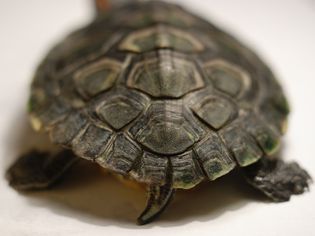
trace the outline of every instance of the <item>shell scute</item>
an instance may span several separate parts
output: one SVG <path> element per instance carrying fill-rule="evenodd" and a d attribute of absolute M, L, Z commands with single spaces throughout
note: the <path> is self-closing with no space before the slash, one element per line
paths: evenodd
<path fill-rule="evenodd" d="M 76 137 L 72 142 L 72 145 L 76 155 L 83 157 L 90 160 L 94 160 L 96 158 L 103 152 L 109 141 L 113 133 L 110 129 L 107 129 L 103 127 L 99 127 L 93 124 L 90 124 L 85 128 L 81 134 Z"/>
<path fill-rule="evenodd" d="M 225 146 L 217 134 L 211 132 L 208 136 L 194 147 L 195 152 L 197 155 L 197 157 L 209 179 L 213 180 L 226 174 L 232 170 L 235 166 L 235 163 Z"/>
<path fill-rule="evenodd" d="M 105 167 L 109 169 L 124 175 L 128 173 L 131 169 L 133 165 L 137 158 L 141 156 L 142 152 L 138 145 L 135 143 L 123 133 L 119 133 L 114 139 L 114 140 L 103 154 L 96 159 L 96 162 Z"/>
<path fill-rule="evenodd" d="M 251 80 L 249 74 L 238 66 L 235 65 L 222 59 L 216 59 L 205 63 L 205 69 L 208 79 L 210 79 L 215 87 L 226 94 L 236 98 L 242 97 L 251 87 Z"/>
<path fill-rule="evenodd" d="M 129 123 L 137 117 L 143 109 L 143 106 L 133 99 L 128 99 L 128 97 L 120 96 L 115 96 L 105 101 L 105 103 L 98 107 L 97 112 L 97 113 L 101 120 L 103 120 L 116 129 L 120 129 Z"/>
<path fill-rule="evenodd" d="M 225 141 L 225 142 L 233 154 L 235 158 L 240 166 L 247 166 L 255 162 L 260 159 L 263 155 L 263 153 L 256 143 L 256 142 L 253 137 L 252 137 L 245 131 L 244 130 L 240 124 L 238 124 L 227 128 L 220 131 L 221 135 Z"/>
<path fill-rule="evenodd" d="M 193 109 L 196 114 L 209 125 L 215 129 L 219 129 L 231 119 L 235 116 L 236 112 L 233 104 L 231 103 L 227 100 L 223 98 L 216 96 L 209 96 L 204 98 L 195 105 L 194 105 Z"/>
<path fill-rule="evenodd" d="M 169 172 L 169 163 L 168 158 L 147 152 L 144 152 L 144 153 L 141 159 L 137 164 L 133 170 L 132 169 L 131 174 L 134 178 L 147 183 L 155 183 L 161 185 L 165 184 L 166 183 L 166 179 Z"/>
<path fill-rule="evenodd" d="M 177 51 L 188 52 L 196 52 L 204 50 L 204 45 L 194 36 L 178 28 L 174 28 L 169 26 L 164 25 L 160 25 L 138 30 L 132 32 L 123 40 L 119 46 L 120 50 L 128 51 L 138 53 L 142 53 L 147 51 L 151 51 L 157 48 L 166 48 L 173 49 Z"/>
<path fill-rule="evenodd" d="M 271 155 L 277 152 L 279 148 L 280 144 L 280 136 L 260 119 L 254 115 L 251 115 L 247 117 L 244 121 L 246 124 L 245 128 L 246 128 L 251 135 L 252 135 L 263 150 L 265 154 L 270 155 Z"/>
<path fill-rule="evenodd" d="M 170 162 L 172 170 L 172 179 L 174 188 L 181 188 L 188 189 L 193 187 L 199 183 L 204 179 L 204 176 L 200 167 L 199 164 L 194 161 L 194 152 L 190 151 L 183 154 L 175 156 L 170 157 Z"/>
<path fill-rule="evenodd" d="M 96 62 L 88 66 L 87 66 L 75 73 L 74 77 L 74 81 L 76 85 L 78 91 L 85 97 L 93 97 L 98 94 L 105 91 L 110 89 L 114 84 L 121 70 L 121 64 L 118 62 L 107 58 Z"/>
<path fill-rule="evenodd" d="M 178 98 L 191 91 L 204 87 L 204 82 L 194 63 L 184 56 L 167 50 L 162 50 L 157 54 L 155 53 L 144 56 L 142 60 L 134 64 L 132 69 L 128 77 L 127 82 L 127 87 L 138 89 L 154 97 L 169 97 Z"/>
<path fill-rule="evenodd" d="M 186 118 L 184 114 L 182 114 L 186 112 L 184 106 L 181 102 L 171 101 L 161 101 L 152 104 L 149 109 L 146 115 L 148 117 L 145 123 L 141 124 L 142 128 L 135 135 L 136 140 L 143 145 L 154 152 L 161 154 L 169 155 L 174 154 L 180 153 L 184 151 L 195 143 L 200 137 L 198 133 Z"/>
<path fill-rule="evenodd" d="M 76 111 L 73 111 L 69 113 L 69 114 L 64 120 L 58 123 L 54 126 L 50 132 L 50 134 L 51 138 L 54 143 L 66 146 L 70 146 L 72 141 L 79 133 L 88 122 L 88 119 L 86 115 L 80 112 Z"/>

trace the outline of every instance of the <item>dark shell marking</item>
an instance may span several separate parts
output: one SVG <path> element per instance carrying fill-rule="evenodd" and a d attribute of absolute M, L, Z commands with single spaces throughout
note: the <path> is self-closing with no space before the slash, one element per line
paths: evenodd
<path fill-rule="evenodd" d="M 284 131 L 284 126 L 289 109 L 281 88 L 268 68 L 254 53 L 230 36 L 208 23 L 178 7 L 170 4 L 149 2 L 136 6 L 127 6 L 118 8 L 71 35 L 52 50 L 38 69 L 33 82 L 29 106 L 32 122 L 35 129 L 43 129 L 49 131 L 53 142 L 72 149 L 80 157 L 95 161 L 104 167 L 124 175 L 128 174 L 139 181 L 162 185 L 171 177 L 174 188 L 191 188 L 206 178 L 213 180 L 228 173 L 236 166 L 248 166 L 266 155 L 271 155 L 278 149 L 280 136 Z"/>

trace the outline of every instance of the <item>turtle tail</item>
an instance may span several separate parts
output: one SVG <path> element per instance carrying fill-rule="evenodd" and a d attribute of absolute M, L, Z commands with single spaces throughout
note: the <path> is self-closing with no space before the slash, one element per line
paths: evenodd
<path fill-rule="evenodd" d="M 159 216 L 167 207 L 173 198 L 175 193 L 175 189 L 173 185 L 172 178 L 172 171 L 170 165 L 167 170 L 166 177 L 164 184 L 160 185 L 154 182 L 153 180 L 148 186 L 148 198 L 146 206 L 144 210 L 138 218 L 137 220 L 139 225 L 143 225 L 151 222 Z"/>
<path fill-rule="evenodd" d="M 165 209 L 172 199 L 175 192 L 175 190 L 170 184 L 166 184 L 162 186 L 153 185 L 149 186 L 148 191 L 149 196 L 148 198 L 147 205 L 145 209 L 138 219 L 138 223 L 139 225 L 143 225 L 151 222 L 159 216 Z"/>

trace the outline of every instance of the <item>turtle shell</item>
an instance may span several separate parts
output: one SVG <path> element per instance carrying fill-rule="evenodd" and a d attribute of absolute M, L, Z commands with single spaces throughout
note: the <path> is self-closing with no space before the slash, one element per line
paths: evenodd
<path fill-rule="evenodd" d="M 44 130 L 49 132 L 52 142 L 71 149 L 78 156 L 96 162 L 102 166 L 117 173 L 130 176 L 140 182 L 163 184 L 168 180 L 172 181 L 174 188 L 191 188 L 206 178 L 213 180 L 228 173 L 237 166 L 247 166 L 266 156 L 272 155 L 279 146 L 279 138 L 283 134 L 288 113 L 288 106 L 282 90 L 269 68 L 249 49 L 232 37 L 209 23 L 175 5 L 159 2 L 147 2 L 130 4 L 114 9 L 106 15 L 100 16 L 87 26 L 73 33 L 51 50 L 39 67 L 32 84 L 29 106 L 33 127 L 37 130 Z"/>

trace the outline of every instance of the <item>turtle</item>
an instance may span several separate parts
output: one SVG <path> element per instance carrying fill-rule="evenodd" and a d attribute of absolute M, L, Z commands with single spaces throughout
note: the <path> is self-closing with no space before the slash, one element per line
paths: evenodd
<path fill-rule="evenodd" d="M 311 179 L 309 174 L 295 162 L 285 162 L 278 156 L 290 109 L 282 88 L 271 70 L 255 52 L 213 24 L 178 5 L 160 1 L 112 1 L 96 0 L 96 17 L 91 23 L 69 35 L 52 49 L 39 65 L 32 82 L 28 106 L 31 124 L 36 131 L 47 132 L 51 142 L 63 148 L 59 153 L 42 152 L 33 150 L 19 158 L 7 171 L 7 177 L 11 186 L 19 190 L 38 190 L 50 187 L 63 177 L 73 164 L 82 158 L 95 163 L 115 174 L 146 185 L 148 190 L 147 206 L 138 219 L 139 224 L 149 223 L 159 216 L 171 201 L 177 189 L 191 189 L 203 181 L 213 181 L 238 168 L 246 181 L 274 202 L 288 201 L 292 195 L 302 193 L 308 190 Z"/>

